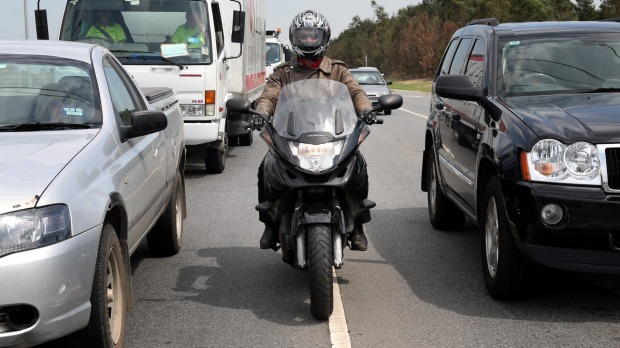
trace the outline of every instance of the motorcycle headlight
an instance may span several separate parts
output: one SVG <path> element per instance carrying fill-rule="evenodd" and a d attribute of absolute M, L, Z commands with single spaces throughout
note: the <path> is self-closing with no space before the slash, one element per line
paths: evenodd
<path fill-rule="evenodd" d="M 69 210 L 67 206 L 63 205 L 55 205 L 41 208 L 36 208 L 0 215 L 0 256 L 11 253 L 33 249 L 51 244 L 68 238 L 71 234 L 71 227 Z"/>
<path fill-rule="evenodd" d="M 301 168 L 316 173 L 327 170 L 333 167 L 335 157 L 340 155 L 344 144 L 344 140 L 330 142 L 316 145 L 303 143 L 291 142 L 288 143 L 292 154 L 298 161 Z"/>
<path fill-rule="evenodd" d="M 585 142 L 578 142 L 570 145 L 566 145 L 556 140 L 551 139 L 548 139 L 537 142 L 530 152 L 526 153 L 525 166 L 525 176 L 529 176 L 532 181 L 550 181 L 576 184 L 601 185 L 600 168 L 600 161 L 598 157 L 596 146 Z"/>

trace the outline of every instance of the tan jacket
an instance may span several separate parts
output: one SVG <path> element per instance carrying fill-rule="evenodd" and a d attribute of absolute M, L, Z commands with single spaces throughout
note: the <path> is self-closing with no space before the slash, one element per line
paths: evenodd
<path fill-rule="evenodd" d="M 346 85 L 351 96 L 356 112 L 371 108 L 371 104 L 365 92 L 349 71 L 345 63 L 338 60 L 333 60 L 324 56 L 322 61 L 317 69 L 309 68 L 297 62 L 297 58 L 293 58 L 291 62 L 284 63 L 278 66 L 269 77 L 263 93 L 258 99 L 254 101 L 254 109 L 262 114 L 270 116 L 274 114 L 275 108 L 281 88 L 285 85 L 296 81 L 314 78 L 327 79 L 338 81 Z"/>

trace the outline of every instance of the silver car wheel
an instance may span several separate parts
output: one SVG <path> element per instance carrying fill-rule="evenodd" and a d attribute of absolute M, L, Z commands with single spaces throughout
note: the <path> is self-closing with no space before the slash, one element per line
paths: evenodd
<path fill-rule="evenodd" d="M 121 263 L 117 256 L 121 253 L 116 251 L 113 247 L 109 252 L 108 256 L 106 282 L 106 293 L 107 311 L 109 330 L 112 341 L 116 344 L 120 341 L 121 337 L 124 318 L 124 308 L 123 304 L 124 296 L 124 290 L 121 277 L 121 272 L 120 267 L 122 267 Z"/>
<path fill-rule="evenodd" d="M 491 196 L 487 204 L 484 236 L 485 240 L 486 261 L 490 277 L 496 278 L 499 255 L 499 227 L 497 211 L 497 205 L 494 197 Z"/>
<path fill-rule="evenodd" d="M 183 196 L 184 198 L 183 191 L 183 185 L 181 181 L 178 181 L 176 187 L 177 193 L 176 195 L 175 206 L 174 208 L 176 212 L 175 216 L 176 220 L 175 222 L 176 226 L 176 236 L 177 244 L 180 246 L 183 232 Z"/>

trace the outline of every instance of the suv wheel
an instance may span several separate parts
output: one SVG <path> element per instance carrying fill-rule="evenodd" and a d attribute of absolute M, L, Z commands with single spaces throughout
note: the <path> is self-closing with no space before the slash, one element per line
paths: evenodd
<path fill-rule="evenodd" d="M 438 171 L 435 156 L 434 149 L 430 148 L 427 170 L 427 182 L 429 183 L 428 196 L 428 207 L 430 222 L 436 229 L 443 230 L 457 229 L 462 226 L 465 218 L 465 215 L 450 201 L 445 197 L 441 189 L 438 179 Z"/>
<path fill-rule="evenodd" d="M 488 183 L 484 195 L 480 221 L 482 233 L 482 252 L 484 279 L 487 288 L 493 297 L 501 299 L 511 299 L 520 297 L 524 294 L 528 281 L 525 261 L 517 248 L 508 226 L 504 202 L 498 178 L 493 176 Z"/>

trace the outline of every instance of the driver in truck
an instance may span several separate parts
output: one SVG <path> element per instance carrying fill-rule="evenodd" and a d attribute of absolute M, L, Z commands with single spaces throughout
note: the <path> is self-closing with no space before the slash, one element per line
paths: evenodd
<path fill-rule="evenodd" d="M 121 25 L 117 23 L 112 20 L 112 11 L 108 10 L 100 10 L 96 12 L 96 14 L 98 20 L 92 25 L 86 34 L 85 38 L 100 38 L 107 41 L 114 43 L 121 43 L 126 42 L 126 35 Z"/>
<path fill-rule="evenodd" d="M 186 23 L 178 27 L 170 39 L 171 43 L 187 43 L 187 48 L 198 48 L 202 47 L 205 43 L 204 35 L 202 34 L 203 30 L 199 26 L 195 17 L 195 15 L 191 10 L 187 10 L 186 15 Z"/>

